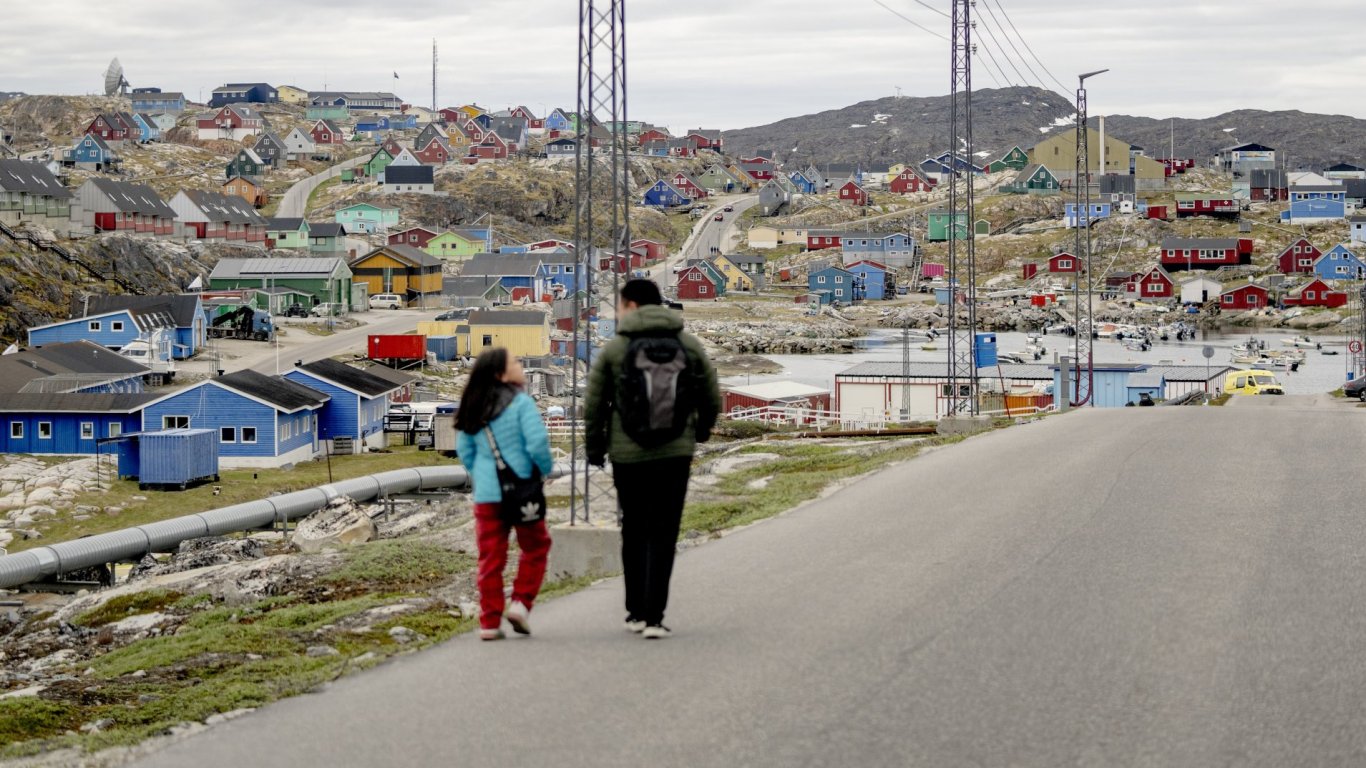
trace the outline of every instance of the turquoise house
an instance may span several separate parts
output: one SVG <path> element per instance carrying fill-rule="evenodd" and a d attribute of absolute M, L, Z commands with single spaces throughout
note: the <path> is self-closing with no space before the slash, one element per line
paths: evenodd
<path fill-rule="evenodd" d="M 358 203 L 339 210 L 335 213 L 335 222 L 343 227 L 346 232 L 359 232 L 372 233 L 379 231 L 391 229 L 397 226 L 399 221 L 399 208 L 382 207 L 367 203 Z"/>

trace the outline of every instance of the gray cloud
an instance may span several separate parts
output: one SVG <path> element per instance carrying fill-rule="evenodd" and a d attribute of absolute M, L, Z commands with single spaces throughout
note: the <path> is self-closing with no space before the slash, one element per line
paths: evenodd
<path fill-rule="evenodd" d="M 109 58 L 119 56 L 132 83 L 183 91 L 194 100 L 225 81 L 258 80 L 317 89 L 393 90 L 414 103 L 430 102 L 430 40 L 437 37 L 441 51 L 439 98 L 444 105 L 473 101 L 495 109 L 522 102 L 534 110 L 573 105 L 576 73 L 576 4 L 567 0 L 523 0 L 516 4 L 414 0 L 388 7 L 362 0 L 332 0 L 321 13 L 315 4 L 254 0 L 217 4 L 124 0 L 115 6 L 88 0 L 67 0 L 60 15 L 40 4 L 14 4 L 0 29 L 0 90 L 52 93 L 93 93 Z M 1366 116 L 1354 73 L 1366 68 L 1366 54 L 1355 39 L 1366 20 L 1366 4 L 1358 0 L 1149 0 L 1145 3 L 1098 2 L 1079 6 L 1050 0 L 998 0 L 1036 54 L 1070 90 L 1078 71 L 1110 67 L 1091 87 L 1091 112 L 1200 117 L 1240 108 L 1289 109 Z M 889 95 L 900 85 L 905 95 L 938 95 L 947 91 L 947 43 L 907 24 L 868 0 L 693 0 L 689 4 L 636 0 L 627 5 L 631 116 L 680 129 L 701 125 L 728 128 L 749 126 Z M 1017 61 L 1023 79 L 1005 61 L 1017 58 L 1001 35 L 1010 31 L 993 0 L 977 0 L 977 41 L 997 58 L 1008 82 L 1035 82 L 1062 90 L 1015 41 L 1036 74 Z M 933 29 L 947 31 L 948 20 L 909 0 L 884 0 L 900 12 Z M 975 64 L 975 86 L 993 87 L 992 68 L 982 49 Z M 926 0 L 947 10 L 947 0 Z"/>

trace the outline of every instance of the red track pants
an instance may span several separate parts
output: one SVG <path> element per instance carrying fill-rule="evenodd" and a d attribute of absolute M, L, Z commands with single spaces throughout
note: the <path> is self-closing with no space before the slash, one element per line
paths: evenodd
<path fill-rule="evenodd" d="M 480 593 L 481 613 L 480 628 L 495 629 L 500 626 L 505 604 L 503 572 L 506 566 L 510 527 L 499 519 L 499 505 L 495 503 L 474 504 L 475 528 L 478 550 L 477 585 Z M 528 608 L 532 607 L 544 580 L 551 541 L 545 522 L 539 521 L 533 524 L 515 526 L 518 544 L 521 551 L 517 574 L 513 583 L 512 599 L 524 603 Z"/>

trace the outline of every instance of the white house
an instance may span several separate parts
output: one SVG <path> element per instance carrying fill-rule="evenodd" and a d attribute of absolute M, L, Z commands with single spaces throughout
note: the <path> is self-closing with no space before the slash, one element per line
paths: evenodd
<path fill-rule="evenodd" d="M 1209 301 L 1217 299 L 1223 292 L 1223 284 L 1204 275 L 1200 275 L 1189 279 L 1180 283 L 1180 301 L 1184 304 L 1195 304 L 1202 305 Z"/>
<path fill-rule="evenodd" d="M 1350 241 L 1353 243 L 1366 243 L 1366 215 L 1355 215 L 1348 218 L 1350 229 Z"/>

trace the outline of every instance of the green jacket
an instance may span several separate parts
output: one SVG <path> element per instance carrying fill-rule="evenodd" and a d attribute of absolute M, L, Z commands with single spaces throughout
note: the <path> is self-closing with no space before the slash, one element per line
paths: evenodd
<path fill-rule="evenodd" d="M 680 313 L 661 305 L 647 305 L 628 314 L 620 320 L 616 335 L 599 353 L 590 375 L 585 407 L 587 456 L 592 462 L 610 454 L 613 464 L 628 464 L 667 458 L 692 457 L 697 443 L 708 440 L 722 405 L 715 372 L 700 341 L 683 330 L 683 320 Z M 685 433 L 672 442 L 653 449 L 642 448 L 627 435 L 614 406 L 614 391 L 619 380 L 627 348 L 634 335 L 662 335 L 667 333 L 677 334 L 689 358 L 689 375 L 694 376 L 699 402 Z"/>

